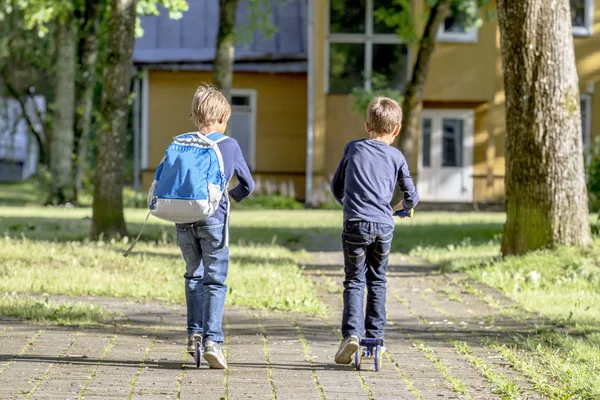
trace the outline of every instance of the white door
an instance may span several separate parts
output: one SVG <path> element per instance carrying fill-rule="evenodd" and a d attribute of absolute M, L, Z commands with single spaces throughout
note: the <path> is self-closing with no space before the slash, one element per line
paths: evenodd
<path fill-rule="evenodd" d="M 421 201 L 436 202 L 473 202 L 473 110 L 423 110 L 422 115 L 418 183 L 417 187 Z"/>
<path fill-rule="evenodd" d="M 232 114 L 229 123 L 229 131 L 231 136 L 237 140 L 247 163 L 251 170 L 255 170 L 255 142 L 256 120 L 256 91 L 250 90 L 233 89 L 231 102 L 232 108 Z"/>

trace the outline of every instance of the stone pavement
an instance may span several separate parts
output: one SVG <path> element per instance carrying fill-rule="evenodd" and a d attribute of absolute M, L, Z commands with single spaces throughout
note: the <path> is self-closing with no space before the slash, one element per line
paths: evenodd
<path fill-rule="evenodd" d="M 375 372 L 369 363 L 359 373 L 351 365 L 339 366 L 332 360 L 340 340 L 342 261 L 341 252 L 310 253 L 302 264 L 306 272 L 316 283 L 319 295 L 331 311 L 324 317 L 309 317 L 296 314 L 228 308 L 225 313 L 224 324 L 227 340 L 224 346 L 229 365 L 227 370 L 210 370 L 204 365 L 196 370 L 193 359 L 185 352 L 185 311 L 183 307 L 152 303 L 136 303 L 117 299 L 95 298 L 84 299 L 122 313 L 122 320 L 110 326 L 72 327 L 26 323 L 12 319 L 0 320 L 0 399 L 277 399 L 281 400 L 342 399 L 502 399 L 489 379 L 494 376 L 514 380 L 522 389 L 521 398 L 542 399 L 520 374 L 508 366 L 496 352 L 486 345 L 488 339 L 510 342 L 512 335 L 529 330 L 537 321 L 514 321 L 500 313 L 500 306 L 511 304 L 506 298 L 488 288 L 480 287 L 457 276 L 440 275 L 435 267 L 396 255 L 392 257 L 388 278 L 386 342 L 387 350 L 381 371 Z M 466 342 L 471 348 L 468 357 L 456 351 L 457 342 Z"/>

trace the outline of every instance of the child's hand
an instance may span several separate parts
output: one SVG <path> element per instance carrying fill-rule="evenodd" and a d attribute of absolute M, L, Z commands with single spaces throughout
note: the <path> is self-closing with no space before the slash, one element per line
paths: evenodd
<path fill-rule="evenodd" d="M 401 200 L 394 208 L 393 206 L 392 214 L 396 213 L 398 211 L 403 211 L 404 209 L 403 200 Z"/>

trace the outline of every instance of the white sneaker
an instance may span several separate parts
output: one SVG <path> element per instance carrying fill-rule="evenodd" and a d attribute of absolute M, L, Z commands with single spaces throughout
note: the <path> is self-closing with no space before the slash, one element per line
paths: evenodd
<path fill-rule="evenodd" d="M 188 336 L 187 346 L 187 350 L 190 355 L 194 356 L 195 352 L 196 341 L 197 342 L 201 342 L 202 340 L 202 335 L 198 333 L 197 334 L 189 335 Z"/>
<path fill-rule="evenodd" d="M 204 347 L 204 352 L 203 357 L 208 363 L 210 368 L 217 369 L 227 369 L 227 364 L 226 360 L 218 343 L 213 342 L 207 340 Z"/>
<path fill-rule="evenodd" d="M 344 339 L 340 345 L 338 350 L 335 356 L 335 362 L 339 364 L 350 364 L 355 353 L 359 348 L 359 338 L 354 335 L 350 335 Z"/>

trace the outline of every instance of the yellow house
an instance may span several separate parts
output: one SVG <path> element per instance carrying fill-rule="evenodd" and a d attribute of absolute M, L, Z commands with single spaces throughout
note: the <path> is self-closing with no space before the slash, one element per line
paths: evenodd
<path fill-rule="evenodd" d="M 380 5 L 390 6 L 390 0 L 293 0 L 274 7 L 273 23 L 280 29 L 276 36 L 266 41 L 254 38 L 254 52 L 238 47 L 234 78 L 234 115 L 232 133 L 242 143 L 249 143 L 244 149 L 251 168 L 257 176 L 280 181 L 294 180 L 299 197 L 312 194 L 316 186 L 326 182 L 336 167 L 346 142 L 364 137 L 363 118 L 354 111 L 351 89 L 358 86 L 370 87 L 370 73 L 383 74 L 394 87 L 401 89 L 409 75 L 418 48 L 406 45 L 373 15 Z M 486 20 L 479 29 L 466 30 L 462 25 L 460 15 L 453 15 L 441 26 L 425 89 L 419 149 L 411 168 L 422 202 L 490 203 L 502 201 L 504 190 L 505 113 L 500 41 L 497 19 Z M 190 1 L 190 9 L 180 21 L 170 21 L 164 16 L 147 18 L 141 23 L 145 30 L 157 33 L 138 40 L 134 57 L 138 67 L 143 70 L 141 127 L 142 182 L 147 186 L 167 144 L 176 134 L 193 129 L 186 118 L 191 97 L 197 85 L 204 80 L 210 81 L 214 42 L 216 31 L 205 35 L 209 41 L 192 49 L 185 41 L 186 25 L 196 18 L 216 19 L 218 9 L 217 0 L 205 0 L 202 7 Z M 573 30 L 580 85 L 584 144 L 589 145 L 593 136 L 600 132 L 600 119 L 591 117 L 600 113 L 600 96 L 595 86 L 600 79 L 600 0 L 572 0 Z M 426 0 L 413 0 L 414 21 L 423 21 Z M 168 29 L 155 27 L 159 22 L 179 32 L 180 38 L 159 38 Z M 243 20 L 243 6 L 237 18 Z"/>

